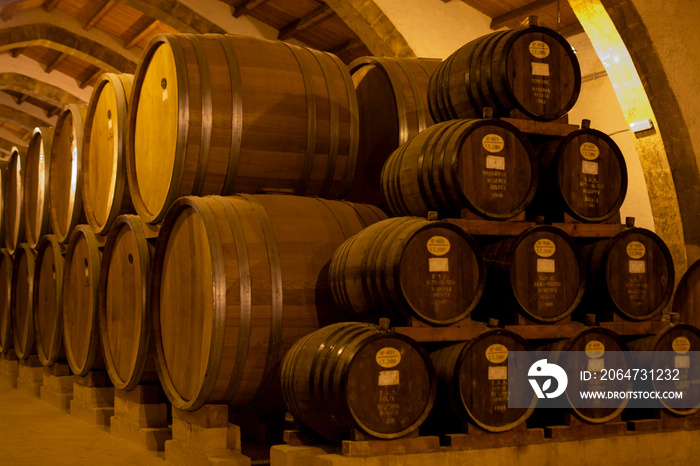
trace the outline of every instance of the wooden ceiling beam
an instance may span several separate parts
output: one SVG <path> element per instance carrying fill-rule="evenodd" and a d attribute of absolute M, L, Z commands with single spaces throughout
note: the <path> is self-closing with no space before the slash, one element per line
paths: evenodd
<path fill-rule="evenodd" d="M 107 15 L 112 8 L 116 5 L 116 2 L 112 0 L 107 0 L 102 6 L 87 22 L 84 27 L 85 30 L 89 30 L 99 22 L 103 17 Z"/>
<path fill-rule="evenodd" d="M 24 50 L 24 47 L 16 47 L 18 48 L 14 48 L 11 50 L 11 54 L 13 58 L 17 58 Z"/>
<path fill-rule="evenodd" d="M 46 65 L 45 70 L 46 73 L 49 73 L 55 69 L 67 59 L 69 55 L 65 53 L 59 53 L 59 55 L 50 63 Z"/>
<path fill-rule="evenodd" d="M 21 3 L 11 3 L 11 4 L 3 6 L 1 16 L 4 21 L 10 21 L 13 17 L 19 10 Z"/>
<path fill-rule="evenodd" d="M 323 4 L 306 15 L 299 19 L 280 29 L 278 39 L 282 41 L 295 36 L 300 32 L 321 22 L 334 13 L 332 9 L 327 4 Z"/>
<path fill-rule="evenodd" d="M 126 49 L 132 48 L 141 40 L 149 34 L 153 32 L 153 30 L 160 24 L 156 20 L 152 20 L 151 22 L 134 36 L 130 39 L 125 42 L 124 47 Z"/>
<path fill-rule="evenodd" d="M 27 94 L 20 94 L 16 99 L 17 104 L 20 105 L 26 101 L 29 97 Z"/>
<path fill-rule="evenodd" d="M 363 46 L 365 44 L 358 38 L 346 42 L 338 46 L 334 47 L 327 51 L 335 55 L 340 55 L 353 49 L 354 48 Z"/>
<path fill-rule="evenodd" d="M 60 0 L 46 0 L 43 6 L 43 7 L 46 11 L 50 12 L 62 1 Z"/>
<path fill-rule="evenodd" d="M 526 18 L 542 8 L 551 4 L 556 3 L 556 0 L 535 0 L 535 1 L 504 14 L 493 18 L 490 25 L 491 29 L 496 30 L 509 24 L 514 21 L 519 21 Z"/>
<path fill-rule="evenodd" d="M 97 68 L 97 69 L 82 81 L 75 80 L 79 83 L 78 84 L 79 88 L 83 89 L 88 86 L 88 85 L 99 77 L 103 72 L 100 68 Z"/>
<path fill-rule="evenodd" d="M 243 15 L 243 14 L 247 14 L 267 1 L 268 0 L 248 0 L 233 9 L 233 16 L 237 18 Z"/>

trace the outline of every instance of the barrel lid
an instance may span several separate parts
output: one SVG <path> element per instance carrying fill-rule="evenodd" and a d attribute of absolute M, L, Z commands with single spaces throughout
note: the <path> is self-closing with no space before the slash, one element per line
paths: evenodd
<path fill-rule="evenodd" d="M 23 187 L 24 216 L 26 238 L 30 247 L 36 248 L 42 236 L 47 233 L 49 226 L 49 203 L 50 199 L 49 186 L 50 157 L 54 132 L 53 127 L 35 127 L 28 147 L 25 168 L 25 182 Z"/>
<path fill-rule="evenodd" d="M 11 297 L 13 262 L 13 258 L 4 247 L 0 251 L 0 354 L 3 354 L 10 350 L 13 346 L 11 328 Z"/>
<path fill-rule="evenodd" d="M 23 195 L 23 189 L 25 174 L 26 152 L 26 147 L 13 146 L 11 150 L 8 164 L 6 181 L 4 185 L 3 198 L 4 210 L 3 214 L 4 220 L 5 246 L 10 254 L 14 254 L 15 250 L 20 242 L 24 241 L 25 233 L 23 213 L 24 206 Z"/>
<path fill-rule="evenodd" d="M 34 322 L 36 330 L 36 348 L 39 359 L 43 365 L 48 366 L 53 364 L 59 357 L 62 345 L 63 334 L 62 297 L 63 267 L 64 263 L 62 252 L 64 248 L 55 235 L 44 235 L 38 243 L 34 276 L 33 300 L 34 306 Z"/>
<path fill-rule="evenodd" d="M 35 338 L 33 308 L 33 282 L 35 263 L 35 253 L 27 243 L 20 243 L 16 249 L 12 275 L 11 320 L 15 352 L 20 359 L 27 359 L 35 350 Z"/>

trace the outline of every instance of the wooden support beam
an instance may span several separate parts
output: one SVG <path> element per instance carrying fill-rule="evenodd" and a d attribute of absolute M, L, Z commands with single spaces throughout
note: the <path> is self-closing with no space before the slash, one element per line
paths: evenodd
<path fill-rule="evenodd" d="M 152 20 L 150 23 L 133 37 L 125 42 L 124 48 L 127 49 L 134 47 L 139 41 L 146 37 L 153 32 L 153 30 L 160 24 L 156 20 Z"/>
<path fill-rule="evenodd" d="M 244 14 L 248 14 L 254 9 L 266 2 L 268 0 L 247 0 L 247 1 L 238 6 L 234 8 L 233 16 L 237 18 Z"/>
<path fill-rule="evenodd" d="M 65 53 L 59 53 L 59 55 L 50 63 L 46 66 L 45 71 L 47 73 L 49 73 L 55 69 L 62 63 L 64 62 L 69 55 Z"/>
<path fill-rule="evenodd" d="M 17 104 L 20 105 L 26 101 L 29 97 L 27 94 L 20 94 L 16 99 Z"/>
<path fill-rule="evenodd" d="M 24 47 L 20 47 L 16 48 L 13 48 L 11 52 L 11 54 L 13 58 L 16 58 L 24 51 Z"/>
<path fill-rule="evenodd" d="M 295 36 L 300 32 L 323 21 L 334 13 L 332 9 L 327 4 L 323 4 L 303 17 L 287 25 L 280 29 L 278 39 L 282 41 Z"/>
<path fill-rule="evenodd" d="M 492 19 L 490 26 L 491 29 L 495 30 L 500 28 L 506 26 L 513 21 L 518 21 L 528 17 L 540 9 L 551 4 L 556 3 L 556 0 L 536 0 L 528 4 Z"/>
<path fill-rule="evenodd" d="M 84 80 L 82 82 L 76 80 L 78 83 L 79 88 L 83 89 L 88 85 L 99 77 L 103 72 L 100 68 L 96 68 L 96 70 L 92 73 Z"/>
<path fill-rule="evenodd" d="M 89 30 L 99 22 L 104 16 L 108 14 L 111 9 L 116 5 L 116 2 L 112 0 L 107 0 L 102 6 L 88 21 L 84 27 L 85 30 Z"/>
<path fill-rule="evenodd" d="M 340 55 L 344 52 L 348 51 L 354 48 L 363 46 L 365 44 L 358 38 L 346 42 L 327 51 L 335 55 Z"/>
<path fill-rule="evenodd" d="M 46 110 L 46 116 L 50 118 L 60 113 L 62 109 L 58 107 L 53 107 L 48 110 Z"/>
<path fill-rule="evenodd" d="M 62 1 L 60 0 L 46 0 L 43 6 L 43 7 L 46 11 L 50 12 Z"/>

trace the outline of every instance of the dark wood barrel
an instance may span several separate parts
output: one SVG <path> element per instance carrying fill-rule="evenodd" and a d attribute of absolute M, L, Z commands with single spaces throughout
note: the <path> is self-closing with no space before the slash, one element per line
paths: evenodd
<path fill-rule="evenodd" d="M 628 343 L 630 350 L 639 351 L 641 356 L 638 360 L 644 365 L 643 369 L 652 370 L 658 376 L 658 369 L 669 369 L 673 371 L 678 370 L 678 374 L 671 372 L 670 376 L 679 380 L 665 380 L 665 376 L 659 377 L 647 381 L 652 390 L 663 392 L 668 391 L 683 391 L 684 399 L 677 400 L 660 398 L 658 401 L 671 413 L 684 416 L 696 413 L 700 410 L 700 366 L 692 359 L 700 349 L 700 329 L 692 325 L 684 324 L 674 324 L 666 327 L 656 334 L 638 339 Z M 693 407 L 689 407 L 689 400 L 692 400 Z"/>
<path fill-rule="evenodd" d="M 51 224 L 52 232 L 61 242 L 67 242 L 71 232 L 78 224 L 86 223 L 83 207 L 82 188 L 82 159 L 84 140 L 84 133 L 85 117 L 87 109 L 87 105 L 68 104 L 60 114 L 56 123 L 51 151 L 51 161 L 49 175 L 50 207 Z"/>
<path fill-rule="evenodd" d="M 99 280 L 102 255 L 97 238 L 89 225 L 79 225 L 73 230 L 66 249 L 62 290 L 62 303 L 65 353 L 70 367 L 74 375 L 85 376 L 90 370 L 104 367 L 99 337 L 98 316 Z"/>
<path fill-rule="evenodd" d="M 431 221 L 414 217 L 400 217 L 384 220 L 368 227 L 342 244 L 334 254 L 329 271 L 329 278 L 334 300 L 339 307 L 353 318 L 376 323 L 381 316 L 405 321 L 412 316 L 430 324 L 447 325 L 463 319 L 469 314 L 479 301 L 485 285 L 485 267 L 479 248 L 474 240 L 460 228 L 447 222 Z"/>
<path fill-rule="evenodd" d="M 10 254 L 14 254 L 19 244 L 25 240 L 24 203 L 24 191 L 26 155 L 26 148 L 14 146 L 13 145 L 8 163 L 6 181 L 3 186 L 4 222 L 4 226 L 5 246 Z"/>
<path fill-rule="evenodd" d="M 700 327 L 700 259 L 689 266 L 681 278 L 676 288 L 673 298 L 672 311 L 678 314 L 681 322 L 687 323 L 696 327 Z"/>
<path fill-rule="evenodd" d="M 487 277 L 485 294 L 474 315 L 480 319 L 497 318 L 503 322 L 513 322 L 518 313 L 529 319 L 539 323 L 554 323 L 572 314 L 583 298 L 586 273 L 584 263 L 581 258 L 579 248 L 570 236 L 562 230 L 555 227 L 542 225 L 529 228 L 517 236 L 482 246 L 482 250 L 487 266 Z"/>
<path fill-rule="evenodd" d="M 13 348 L 12 322 L 11 300 L 12 290 L 13 257 L 4 247 L 0 251 L 0 354 L 4 354 Z"/>
<path fill-rule="evenodd" d="M 128 114 L 133 75 L 127 74 L 103 73 L 94 87 L 86 113 L 83 137 L 82 178 L 83 205 L 87 222 L 96 233 L 106 235 L 111 225 L 119 214 L 132 212 L 133 208 L 127 182 L 125 154 L 128 123 Z"/>
<path fill-rule="evenodd" d="M 467 209 L 486 219 L 499 220 L 512 218 L 525 210 L 535 193 L 538 175 L 531 145 L 522 132 L 507 122 L 496 119 L 456 120 L 434 125 L 418 134 L 391 155 L 384 166 L 381 176 L 382 190 L 389 210 L 396 216 L 407 215 L 426 216 L 429 211 L 435 211 L 445 217 L 459 217 L 462 209 Z"/>
<path fill-rule="evenodd" d="M 116 389 L 131 390 L 141 382 L 157 380 L 151 336 L 150 296 L 149 292 L 152 256 L 158 229 L 142 221 L 137 215 L 121 215 L 116 219 L 109 232 L 104 248 L 101 268 L 99 290 L 99 324 L 101 343 L 104 350 L 105 364 L 110 378 Z"/>
<path fill-rule="evenodd" d="M 7 166 L 0 167 L 0 247 L 3 248 L 5 247 L 5 188 L 7 181 L 8 173 Z"/>
<path fill-rule="evenodd" d="M 434 123 L 428 109 L 427 98 L 428 82 L 432 73 L 442 61 L 438 59 L 415 59 L 380 57 L 362 57 L 353 61 L 349 66 L 357 94 L 360 126 L 358 158 L 356 172 L 361 175 L 355 177 L 346 197 L 347 200 L 381 205 L 382 201 L 380 185 L 380 176 L 383 165 L 392 152 L 418 133 Z"/>
<path fill-rule="evenodd" d="M 24 215 L 26 242 L 35 250 L 41 238 L 50 231 L 50 194 L 49 187 L 50 157 L 54 132 L 53 127 L 35 127 L 28 147 L 25 167 L 24 200 Z"/>
<path fill-rule="evenodd" d="M 12 328 L 14 348 L 19 359 L 28 359 L 30 355 L 36 354 L 33 305 L 33 290 L 35 259 L 35 253 L 27 243 L 20 243 L 17 248 L 13 265 L 11 296 Z"/>
<path fill-rule="evenodd" d="M 534 410 L 537 399 L 533 393 L 515 393 L 515 389 L 508 386 L 509 352 L 529 352 L 533 350 L 528 342 L 518 335 L 504 329 L 488 329 L 469 341 L 457 343 L 431 352 L 431 356 L 438 379 L 438 394 L 435 410 L 428 422 L 432 424 L 438 424 L 443 433 L 460 423 L 470 423 L 490 432 L 501 432 L 513 429 L 526 421 Z M 529 403 L 529 407 L 517 408 L 509 408 L 509 398 L 514 396 L 520 397 L 525 396 L 517 405 L 524 406 Z M 523 358 L 517 364 L 529 362 L 525 368 L 525 373 L 534 360 Z"/>
<path fill-rule="evenodd" d="M 436 396 L 436 381 L 430 357 L 421 346 L 406 336 L 390 331 L 384 331 L 372 324 L 350 322 L 333 324 L 320 329 L 301 339 L 289 350 L 282 363 L 281 376 L 282 393 L 288 409 L 296 419 L 323 437 L 336 441 L 349 439 L 352 429 L 379 439 L 392 439 L 404 436 L 418 429 L 430 412 Z"/>
<path fill-rule="evenodd" d="M 281 42 L 234 35 L 156 35 L 146 48 L 136 71 L 129 122 L 128 179 L 136 210 L 149 223 L 159 223 L 168 208 L 179 196 L 192 195 L 279 192 L 328 198 L 342 198 L 347 192 L 355 170 L 359 131 L 356 93 L 346 66 L 334 55 Z"/>
<path fill-rule="evenodd" d="M 466 44 L 445 60 L 431 77 L 428 94 L 431 113 L 436 121 L 444 121 L 457 118 L 477 118 L 481 116 L 485 107 L 493 108 L 495 116 L 507 117 L 515 110 L 534 120 L 551 121 L 564 116 L 574 105 L 580 92 L 581 76 L 578 61 L 571 47 L 564 38 L 551 29 L 537 26 L 529 26 L 485 35 Z"/>
<path fill-rule="evenodd" d="M 151 302 L 159 377 L 166 394 L 176 408 L 194 411 L 206 403 L 226 403 L 234 410 L 271 408 L 274 403 L 262 405 L 275 377 L 277 365 L 288 348 L 298 339 L 324 325 L 345 319 L 333 303 L 328 282 L 328 267 L 334 251 L 347 239 L 367 226 L 387 217 L 374 206 L 287 195 L 241 195 L 228 197 L 214 196 L 180 198 L 168 211 L 157 240 L 152 272 Z"/>
<path fill-rule="evenodd" d="M 617 214 L 626 196 L 628 181 L 626 165 L 623 155 L 616 143 L 604 133 L 590 128 L 585 123 L 582 128 L 571 133 L 567 136 L 544 143 L 537 148 L 540 171 L 537 193 L 528 209 L 528 217 L 544 216 L 550 222 L 563 222 L 565 213 L 582 222 L 602 222 Z"/>
<path fill-rule="evenodd" d="M 585 312 L 596 312 L 601 319 L 609 319 L 613 311 L 626 319 L 637 321 L 652 319 L 663 311 L 672 297 L 675 277 L 674 265 L 669 249 L 661 238 L 652 231 L 641 228 L 629 228 L 613 237 L 584 246 L 583 251 L 587 265 L 588 273 L 585 301 Z"/>
<path fill-rule="evenodd" d="M 64 262 L 63 252 L 65 247 L 55 235 L 44 235 L 38 244 L 33 281 L 34 322 L 37 354 L 42 365 L 49 366 L 56 362 L 65 360 L 65 353 L 63 345 L 63 330 L 62 291 Z"/>

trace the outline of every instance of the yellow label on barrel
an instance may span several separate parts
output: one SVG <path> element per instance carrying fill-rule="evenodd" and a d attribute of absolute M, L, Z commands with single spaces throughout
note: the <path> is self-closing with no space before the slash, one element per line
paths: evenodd
<path fill-rule="evenodd" d="M 603 343 L 597 340 L 590 340 L 585 346 L 585 352 L 588 357 L 593 359 L 602 357 L 605 351 L 605 347 Z"/>
<path fill-rule="evenodd" d="M 503 138 L 499 135 L 495 134 L 488 134 L 482 138 L 482 144 L 483 148 L 489 152 L 493 153 L 497 153 L 503 150 L 505 146 L 505 142 Z"/>
<path fill-rule="evenodd" d="M 645 254 L 646 250 L 644 244 L 638 241 L 632 241 L 626 246 L 626 251 L 629 257 L 633 259 L 641 259 Z"/>
<path fill-rule="evenodd" d="M 550 47 L 544 41 L 534 40 L 529 45 L 529 50 L 532 56 L 541 59 L 546 58 L 550 53 Z"/>
<path fill-rule="evenodd" d="M 389 347 L 384 347 L 377 352 L 375 358 L 378 365 L 385 368 L 392 368 L 396 366 L 400 363 L 401 359 L 401 354 L 399 350 L 395 348 Z"/>
<path fill-rule="evenodd" d="M 507 360 L 508 356 L 508 349 L 504 345 L 500 344 L 492 344 L 486 349 L 485 354 L 487 360 L 492 363 L 497 364 L 501 363 Z"/>
<path fill-rule="evenodd" d="M 587 160 L 594 160 L 598 158 L 600 154 L 600 148 L 595 144 L 590 142 L 586 142 L 580 145 L 580 152 L 583 158 Z"/>
<path fill-rule="evenodd" d="M 674 339 L 672 343 L 672 348 L 674 352 L 681 354 L 685 354 L 689 352 L 691 347 L 690 342 L 686 337 L 681 336 Z"/>
<path fill-rule="evenodd" d="M 556 247 L 555 243 L 551 240 L 544 238 L 536 241 L 534 248 L 536 254 L 541 257 L 551 257 L 556 252 Z"/>
<path fill-rule="evenodd" d="M 445 237 L 441 236 L 432 236 L 427 242 L 427 248 L 430 253 L 437 256 L 441 256 L 447 254 L 450 249 L 450 244 L 449 240 Z"/>

